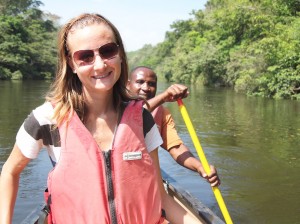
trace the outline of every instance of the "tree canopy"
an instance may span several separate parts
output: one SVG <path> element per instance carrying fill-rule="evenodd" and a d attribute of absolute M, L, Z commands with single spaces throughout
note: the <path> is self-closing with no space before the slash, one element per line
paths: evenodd
<path fill-rule="evenodd" d="M 56 50 L 56 38 L 57 28 L 52 20 L 46 19 L 48 17 L 42 11 L 37 8 L 43 3 L 35 0 L 0 0 L 0 79 L 47 79 L 52 78 L 56 68 L 57 55 Z"/>
<path fill-rule="evenodd" d="M 300 99 L 300 0 L 208 0 L 204 10 L 192 10 L 190 19 L 174 21 L 170 26 L 170 30 L 166 32 L 164 41 L 154 46 L 146 45 L 138 51 L 128 52 L 129 64 L 131 68 L 140 65 L 152 67 L 157 73 L 160 79 L 183 83 L 195 83 L 199 85 L 233 87 L 236 91 L 250 95 L 274 98 Z M 57 59 L 56 37 L 59 26 L 58 22 L 59 16 L 45 13 L 38 8 L 43 2 L 36 0 L 0 0 L 0 79 L 48 79 L 54 77 Z"/>
<path fill-rule="evenodd" d="M 187 20 L 177 20 L 170 26 L 171 30 L 165 33 L 165 40 L 155 46 L 147 45 L 135 52 L 130 52 L 129 57 L 130 66 L 145 65 L 152 67 L 160 77 L 168 81 L 187 83 L 195 83 L 210 86 L 223 86 L 232 87 L 237 91 L 252 95 L 275 98 L 300 99 L 300 8 L 300 0 L 211 0 L 206 3 L 205 10 L 195 10 L 191 12 L 191 18 Z"/>

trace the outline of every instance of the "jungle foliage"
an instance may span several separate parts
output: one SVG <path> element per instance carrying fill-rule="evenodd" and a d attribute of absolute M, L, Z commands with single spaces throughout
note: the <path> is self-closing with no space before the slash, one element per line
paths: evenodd
<path fill-rule="evenodd" d="M 162 80 L 184 83 L 194 83 L 207 86 L 220 86 L 233 87 L 236 91 L 248 94 L 273 98 L 300 99 L 300 0 L 208 0 L 204 10 L 192 10 L 190 20 L 178 20 L 171 24 L 170 31 L 166 32 L 164 41 L 155 46 L 147 45 L 135 52 L 128 52 L 129 63 L 131 68 L 140 65 L 145 65 L 153 68 Z M 0 79 L 51 79 L 55 73 L 57 60 L 56 43 L 59 16 L 43 13 L 38 7 L 43 3 L 37 0 L 0 0 Z"/>
<path fill-rule="evenodd" d="M 273 98 L 300 99 L 300 0 L 209 0 L 204 10 L 195 10 L 191 12 L 191 18 L 187 20 L 177 20 L 170 26 L 171 30 L 166 32 L 164 41 L 155 46 L 147 45 L 135 52 L 128 52 L 130 67 L 134 67 L 138 65 L 145 65 L 153 68 L 161 78 L 170 81 L 185 83 L 195 83 L 210 86 L 222 86 L 233 87 L 236 91 L 245 93 L 249 95 L 255 95 Z"/>
<path fill-rule="evenodd" d="M 37 8 L 43 3 L 36 0 L 0 0 L 0 79 L 48 79 L 52 77 L 55 72 L 57 59 L 56 46 L 57 26 L 55 26 L 55 20 L 47 18 L 49 17 Z"/>

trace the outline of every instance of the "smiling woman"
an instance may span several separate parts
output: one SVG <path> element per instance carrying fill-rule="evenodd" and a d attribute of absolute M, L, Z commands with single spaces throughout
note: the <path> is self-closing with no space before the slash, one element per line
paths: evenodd
<path fill-rule="evenodd" d="M 121 79 L 126 78 L 125 65 L 121 66 L 121 62 L 125 59 L 125 53 L 123 53 L 123 44 L 115 36 L 116 32 L 112 30 L 106 22 L 97 23 L 86 26 L 87 21 L 83 21 L 81 24 L 74 24 L 69 33 L 67 39 L 67 46 L 68 55 L 72 55 L 69 59 L 69 65 L 72 69 L 74 73 L 76 73 L 82 84 L 82 91 L 86 98 L 93 101 L 91 98 L 95 97 L 95 95 L 103 101 L 105 101 L 107 94 L 112 95 L 115 83 L 119 86 L 121 91 L 126 91 L 117 82 L 120 77 L 121 72 L 122 74 Z M 107 58 L 103 58 L 103 51 L 105 56 L 110 56 Z M 103 91 L 109 91 L 105 95 Z M 121 50 L 119 51 L 118 45 L 120 45 Z M 91 49 L 97 49 L 95 50 L 89 50 Z"/>
<path fill-rule="evenodd" d="M 195 0 L 179 1 L 175 2 L 170 0 L 161 1 L 157 0 L 143 2 L 136 0 L 125 1 L 111 0 L 90 0 L 89 2 L 83 3 L 79 0 L 71 0 L 59 1 L 43 0 L 44 6 L 39 7 L 42 10 L 57 15 L 61 17 L 61 22 L 64 23 L 70 18 L 83 12 L 92 12 L 99 13 L 112 19 L 111 20 L 118 28 L 123 37 L 124 42 L 127 51 L 133 51 L 141 48 L 146 44 L 150 44 L 154 45 L 164 40 L 165 34 L 170 28 L 170 25 L 177 20 L 184 20 L 190 17 L 190 13 L 194 10 L 204 9 L 207 0 L 201 1 Z"/>
<path fill-rule="evenodd" d="M 86 13 L 72 19 L 62 27 L 59 36 L 59 63 L 56 78 L 46 98 L 46 102 L 32 111 L 20 128 L 12 151 L 2 169 L 0 183 L 0 223 L 11 223 L 21 173 L 31 160 L 36 158 L 43 147 L 47 148 L 49 156 L 55 168 L 48 175 L 48 188 L 45 199 L 47 206 L 47 215 L 48 223 L 130 223 L 134 224 L 151 223 L 163 224 L 167 222 L 197 224 L 202 223 L 186 211 L 167 194 L 162 182 L 158 158 L 158 147 L 162 142 L 158 129 L 149 111 L 143 108 L 143 101 L 136 97 L 132 97 L 126 89 L 128 78 L 128 68 L 125 51 L 121 37 L 117 29 L 109 20 L 98 14 L 90 14 Z M 90 53 L 88 57 L 77 57 L 83 50 Z"/>

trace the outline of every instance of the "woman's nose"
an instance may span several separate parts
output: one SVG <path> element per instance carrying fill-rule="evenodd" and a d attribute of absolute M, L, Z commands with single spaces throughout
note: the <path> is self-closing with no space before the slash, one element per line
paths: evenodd
<path fill-rule="evenodd" d="M 94 66 L 95 69 L 102 69 L 106 67 L 107 66 L 105 62 L 105 60 L 104 60 L 99 56 L 101 55 L 95 55 L 95 59 Z"/>

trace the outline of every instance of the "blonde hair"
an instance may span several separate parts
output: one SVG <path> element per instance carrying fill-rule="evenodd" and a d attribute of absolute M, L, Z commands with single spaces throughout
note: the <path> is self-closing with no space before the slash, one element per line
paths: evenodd
<path fill-rule="evenodd" d="M 75 111 L 83 122 L 84 122 L 87 110 L 82 89 L 82 84 L 77 75 L 73 73 L 72 68 L 68 65 L 69 55 L 67 39 L 69 33 L 72 29 L 81 28 L 94 24 L 104 24 L 111 28 L 115 37 L 116 42 L 119 46 L 119 55 L 121 59 L 121 72 L 119 80 L 116 83 L 113 88 L 113 102 L 116 109 L 120 106 L 121 101 L 127 101 L 138 98 L 129 95 L 126 85 L 128 78 L 128 63 L 123 43 L 118 30 L 111 22 L 104 17 L 98 14 L 92 14 L 86 13 L 72 19 L 62 27 L 58 37 L 58 66 L 55 79 L 45 99 L 55 105 L 53 119 L 55 119 L 58 127 L 66 118 L 67 123 L 72 115 Z"/>

